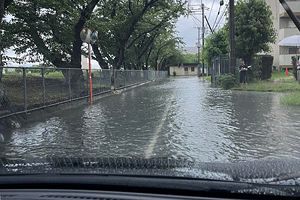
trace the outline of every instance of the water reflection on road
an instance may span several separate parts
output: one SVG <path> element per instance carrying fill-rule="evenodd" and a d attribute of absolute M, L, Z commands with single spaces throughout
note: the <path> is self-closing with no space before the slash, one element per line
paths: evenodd
<path fill-rule="evenodd" d="M 40 120 L 29 123 L 22 127 L 4 135 L 5 141 L 0 147 L 0 156 L 7 157 L 82 156 L 87 157 L 129 156 L 146 157 L 184 157 L 202 161 L 211 161 L 230 162 L 257 159 L 268 157 L 300 157 L 300 108 L 281 106 L 279 102 L 280 94 L 226 91 L 211 87 L 209 83 L 195 77 L 189 78 L 184 77 L 180 78 L 173 78 L 163 82 L 136 88 L 120 94 L 104 98 L 90 107 L 79 107 L 75 109 L 53 113 L 52 117 L 40 116 Z"/>

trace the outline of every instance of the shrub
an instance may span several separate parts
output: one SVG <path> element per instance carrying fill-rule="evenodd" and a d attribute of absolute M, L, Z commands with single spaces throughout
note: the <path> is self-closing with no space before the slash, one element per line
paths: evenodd
<path fill-rule="evenodd" d="M 176 76 L 176 72 L 174 70 L 173 75 L 174 76 Z"/>
<path fill-rule="evenodd" d="M 262 60 L 261 73 L 262 71 L 261 79 L 263 80 L 267 80 L 271 78 L 272 74 L 273 61 L 273 57 L 271 56 L 262 56 Z"/>
<path fill-rule="evenodd" d="M 234 75 L 230 74 L 227 74 L 219 76 L 217 81 L 218 85 L 224 89 L 228 90 L 229 89 L 233 88 L 237 83 L 236 78 Z"/>
<path fill-rule="evenodd" d="M 253 82 L 251 81 L 262 80 L 266 80 L 271 78 L 272 74 L 273 61 L 273 57 L 271 56 L 256 56 L 253 60 L 252 67 L 248 71 L 247 73 L 248 77 L 248 81 Z"/>

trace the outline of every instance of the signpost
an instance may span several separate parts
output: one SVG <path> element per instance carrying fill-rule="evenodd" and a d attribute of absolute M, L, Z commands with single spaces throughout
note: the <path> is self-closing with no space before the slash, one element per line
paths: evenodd
<path fill-rule="evenodd" d="M 91 44 L 94 44 L 98 38 L 98 32 L 96 31 L 91 31 L 90 29 L 86 28 L 85 28 L 81 31 L 80 36 L 82 41 L 88 44 L 88 58 L 89 66 L 88 70 L 89 82 L 89 104 L 91 105 L 93 101 L 93 86 L 92 77 L 91 60 Z"/>

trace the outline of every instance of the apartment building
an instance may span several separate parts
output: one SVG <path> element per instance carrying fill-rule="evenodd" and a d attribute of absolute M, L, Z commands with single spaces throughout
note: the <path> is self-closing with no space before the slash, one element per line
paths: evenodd
<path fill-rule="evenodd" d="M 280 68 L 287 68 L 285 67 L 292 68 L 291 59 L 294 56 L 299 56 L 300 54 L 299 48 L 293 47 L 280 47 L 278 44 L 281 40 L 287 37 L 300 34 L 299 30 L 296 27 L 280 3 L 279 0 L 265 0 L 270 7 L 271 7 L 272 13 L 272 18 L 275 29 L 277 34 L 277 38 L 275 44 L 272 44 L 272 50 L 271 54 L 274 58 L 274 63 L 273 65 Z M 289 5 L 294 13 L 300 18 L 300 0 L 286 0 Z"/>

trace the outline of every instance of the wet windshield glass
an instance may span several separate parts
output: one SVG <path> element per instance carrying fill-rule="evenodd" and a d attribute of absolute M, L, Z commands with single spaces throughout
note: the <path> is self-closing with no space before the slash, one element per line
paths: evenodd
<path fill-rule="evenodd" d="M 300 144 L 300 84 L 300 51 L 300 23 L 297 17 L 300 11 L 300 0 L 277 1 L 269 0 L 212 0 L 162 0 L 135 1 L 97 0 L 63 1 L 50 0 L 3 0 L 1 4 L 0 65 L 0 174 L 31 172 L 39 173 L 64 172 L 104 173 L 179 176 L 204 179 L 291 185 L 300 184 Z"/>

